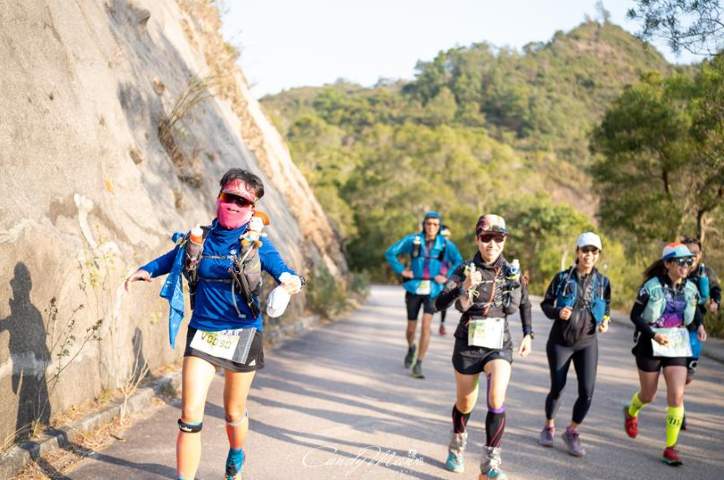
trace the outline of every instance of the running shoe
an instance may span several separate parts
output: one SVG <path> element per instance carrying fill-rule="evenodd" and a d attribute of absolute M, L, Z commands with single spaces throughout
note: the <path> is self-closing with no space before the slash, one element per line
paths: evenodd
<path fill-rule="evenodd" d="M 242 472 L 243 468 L 244 456 L 243 450 L 231 450 L 227 458 L 227 462 L 225 472 L 224 480 L 242 480 Z"/>
<path fill-rule="evenodd" d="M 485 446 L 483 448 L 483 452 L 480 465 L 481 471 L 479 478 L 479 480 L 508 480 L 508 476 L 502 471 L 500 466 L 502 462 L 500 454 L 500 448 Z"/>
<path fill-rule="evenodd" d="M 568 452 L 571 456 L 581 457 L 585 456 L 586 452 L 580 441 L 579 434 L 577 430 L 571 430 L 567 429 L 562 436 Z"/>
<path fill-rule="evenodd" d="M 414 345 L 410 346 L 404 360 L 404 364 L 405 368 L 409 368 L 415 363 L 417 356 L 417 344 L 412 344 Z"/>
<path fill-rule="evenodd" d="M 440 324 L 439 330 L 439 334 L 442 336 L 445 336 L 447 332 L 446 333 L 446 329 L 444 325 L 445 324 Z"/>
<path fill-rule="evenodd" d="M 667 448 L 664 451 L 661 458 L 663 462 L 671 466 L 679 466 L 684 464 L 678 455 L 678 450 L 676 449 L 676 445 Z"/>
<path fill-rule="evenodd" d="M 447 470 L 458 473 L 464 473 L 463 454 L 466 444 L 467 436 L 467 432 L 465 432 L 458 434 L 453 431 L 451 434 L 448 451 L 448 457 L 445 466 Z"/>
<path fill-rule="evenodd" d="M 449 451 L 445 466 L 447 470 L 452 471 L 450 472 L 460 473 L 464 472 L 463 456 L 452 451 Z"/>
<path fill-rule="evenodd" d="M 628 412 L 629 410 L 629 404 L 623 405 L 623 411 L 625 423 L 625 430 L 627 434 L 630 438 L 636 438 L 638 434 L 638 423 L 636 417 L 631 417 Z"/>
<path fill-rule="evenodd" d="M 421 379 L 425 379 L 425 377 L 423 373 L 422 372 L 422 363 L 418 360 L 414 365 L 412 369 L 412 377 L 415 378 Z"/>
<path fill-rule="evenodd" d="M 545 447 L 552 447 L 554 440 L 555 427 L 546 425 L 541 432 L 539 440 L 539 444 Z"/>

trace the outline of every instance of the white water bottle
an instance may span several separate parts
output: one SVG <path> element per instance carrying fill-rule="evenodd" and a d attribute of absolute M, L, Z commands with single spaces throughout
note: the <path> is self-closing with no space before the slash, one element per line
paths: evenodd
<path fill-rule="evenodd" d="M 188 260 L 188 266 L 189 270 L 195 269 L 200 259 L 203 245 L 203 229 L 198 225 L 192 229 L 190 233 L 186 252 Z"/>

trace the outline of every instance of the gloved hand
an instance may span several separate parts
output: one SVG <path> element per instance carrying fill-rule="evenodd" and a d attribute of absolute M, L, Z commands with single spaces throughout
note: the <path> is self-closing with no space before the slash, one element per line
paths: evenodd
<path fill-rule="evenodd" d="M 281 285 L 287 293 L 292 294 L 296 294 L 300 292 L 302 287 L 302 282 L 300 277 L 296 275 L 293 275 L 287 272 L 280 275 Z"/>
<path fill-rule="evenodd" d="M 281 284 L 274 289 L 270 294 L 267 301 L 267 313 L 270 317 L 275 318 L 281 316 L 287 308 L 292 294 L 296 294 L 301 290 L 302 284 L 301 278 L 297 275 L 293 275 L 288 272 L 283 272 L 279 278 Z"/>

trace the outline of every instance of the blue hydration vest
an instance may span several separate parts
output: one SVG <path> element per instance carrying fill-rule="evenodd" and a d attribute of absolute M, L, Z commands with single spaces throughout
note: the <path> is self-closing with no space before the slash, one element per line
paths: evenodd
<path fill-rule="evenodd" d="M 692 358 L 699 359 L 701 355 L 702 347 L 702 342 L 698 339 L 697 332 L 689 332 L 690 343 L 692 350 Z"/>
<path fill-rule="evenodd" d="M 593 276 L 592 293 L 590 301 L 585 306 L 591 314 L 597 325 L 601 322 L 606 312 L 607 305 L 604 296 L 609 283 L 607 277 L 595 270 L 591 273 Z M 574 264 L 568 271 L 566 275 L 561 281 L 558 286 L 556 296 L 556 306 L 560 308 L 570 307 L 574 308 L 578 297 L 578 279 L 573 277 L 573 272 L 576 267 Z M 564 275 L 563 271 L 558 275 Z"/>

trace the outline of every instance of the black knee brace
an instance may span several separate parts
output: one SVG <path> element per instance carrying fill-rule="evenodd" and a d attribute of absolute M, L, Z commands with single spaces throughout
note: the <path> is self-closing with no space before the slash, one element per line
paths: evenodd
<path fill-rule="evenodd" d="M 188 433 L 197 433 L 202 430 L 203 422 L 193 423 L 189 423 L 185 422 L 181 419 L 179 419 L 178 422 L 179 429 L 183 432 Z"/>

